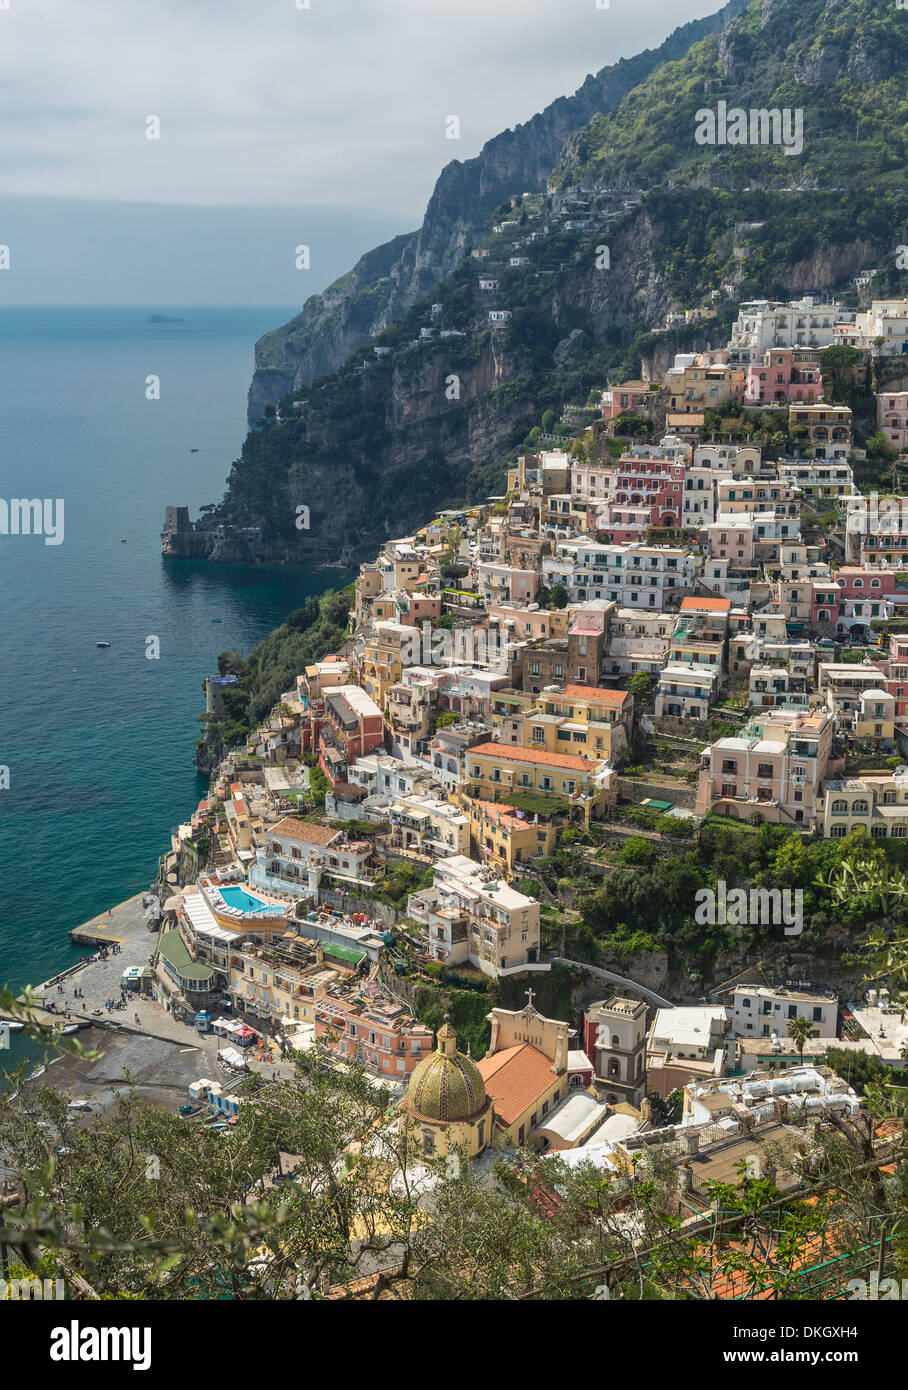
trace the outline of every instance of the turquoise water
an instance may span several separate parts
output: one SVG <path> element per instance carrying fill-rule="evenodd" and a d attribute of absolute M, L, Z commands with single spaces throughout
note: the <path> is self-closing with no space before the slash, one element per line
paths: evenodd
<path fill-rule="evenodd" d="M 224 902 L 230 907 L 242 912 L 258 912 L 267 911 L 272 907 L 268 903 L 249 894 L 241 885 L 223 885 L 219 890 Z M 273 909 L 277 913 L 280 909 Z"/>
<path fill-rule="evenodd" d="M 255 338 L 290 316 L 290 308 L 206 310 L 148 306 L 134 310 L 0 310 L 0 497 L 64 498 L 64 543 L 48 547 L 41 536 L 0 536 L 0 766 L 9 767 L 10 788 L 0 791 L 0 984 L 39 983 L 79 956 L 66 939 L 68 930 L 150 885 L 174 825 L 187 818 L 206 789 L 192 764 L 204 680 L 224 648 L 249 649 L 307 597 L 346 577 L 337 572 L 218 566 L 161 559 L 159 534 L 166 504 L 198 505 L 217 500 L 245 435 L 245 406 Z M 147 376 L 160 377 L 160 400 L 145 400 Z M 148 324 L 152 312 L 179 315 L 183 324 Z M 147 659 L 148 637 L 159 639 L 160 659 Z"/>

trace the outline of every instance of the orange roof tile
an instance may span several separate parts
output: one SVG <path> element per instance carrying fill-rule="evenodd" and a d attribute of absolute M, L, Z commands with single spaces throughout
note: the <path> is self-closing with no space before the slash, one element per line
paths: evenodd
<path fill-rule="evenodd" d="M 557 1080 L 551 1060 L 536 1048 L 526 1042 L 498 1052 L 477 1062 L 487 1094 L 493 1102 L 497 1117 L 506 1125 L 512 1124 L 538 1101 Z"/>
<path fill-rule="evenodd" d="M 565 697 L 578 700 L 588 699 L 598 703 L 621 706 L 631 698 L 628 692 L 582 685 L 566 685 L 564 692 Z"/>
<path fill-rule="evenodd" d="M 568 755 L 554 754 L 539 750 L 492 743 L 484 743 L 467 750 L 466 756 L 470 758 L 474 755 L 495 757 L 504 762 L 537 763 L 541 765 L 563 768 L 567 770 L 590 772 L 591 760 Z M 603 761 L 598 758 L 592 761 Z"/>
<path fill-rule="evenodd" d="M 320 845 L 329 845 L 340 836 L 340 832 L 330 828 L 304 822 L 294 817 L 286 817 L 267 829 L 267 833 L 299 840 L 305 843 Z"/>
<path fill-rule="evenodd" d="M 697 611 L 701 610 L 723 612 L 729 612 L 732 602 L 728 599 L 687 597 L 682 600 L 681 611 Z"/>

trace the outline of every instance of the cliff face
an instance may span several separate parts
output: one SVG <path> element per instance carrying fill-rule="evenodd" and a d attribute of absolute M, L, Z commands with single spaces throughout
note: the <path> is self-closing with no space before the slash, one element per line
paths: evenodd
<path fill-rule="evenodd" d="M 372 556 L 389 534 L 405 535 L 437 511 L 501 492 L 505 467 L 549 408 L 583 407 L 592 390 L 636 375 L 660 379 L 675 353 L 725 343 L 737 300 L 844 289 L 863 266 L 888 264 L 895 240 L 908 244 L 908 209 L 895 134 L 891 84 L 856 90 L 850 74 L 871 33 L 883 35 L 908 67 L 908 29 L 896 28 L 887 0 L 752 0 L 751 0 L 719 38 L 717 28 L 685 55 L 649 76 L 659 55 L 648 54 L 587 81 L 581 93 L 489 143 L 479 159 L 444 170 L 421 231 L 377 249 L 289 326 L 261 340 L 256 390 L 280 397 L 284 415 L 250 431 L 222 503 L 192 528 L 176 507 L 163 536 L 165 553 L 225 560 L 351 563 Z M 792 189 L 791 159 L 767 147 L 702 147 L 693 140 L 693 112 L 728 67 L 747 70 L 747 100 L 764 107 L 795 82 L 794 73 L 828 42 L 828 8 L 841 19 L 836 79 L 824 87 L 796 86 L 810 134 Z M 642 69 L 645 77 L 605 120 L 597 114 L 585 129 L 569 136 L 545 194 L 528 192 L 545 181 L 544 167 L 574 119 L 613 100 Z M 669 309 L 717 304 L 717 319 L 665 333 Z M 368 337 L 378 324 L 385 325 L 377 354 L 353 355 L 335 372 L 319 375 L 332 359 Z M 490 222 L 510 181 L 529 197 L 514 196 L 508 231 L 492 235 Z M 906 293 L 908 276 L 891 268 L 880 272 L 887 294 Z M 886 138 L 864 139 L 863 127 L 872 119 Z M 829 186 L 832 147 L 843 173 Z M 482 261 L 463 255 L 471 241 L 481 242 Z M 850 113 L 856 99 L 867 114 L 857 128 Z M 748 170 L 759 160 L 759 182 Z"/>
<path fill-rule="evenodd" d="M 379 334 L 437 285 L 462 260 L 465 250 L 487 234 L 490 216 L 506 199 L 524 192 L 542 192 L 568 138 L 598 116 L 613 112 L 623 99 L 660 64 L 682 57 L 699 39 L 717 32 L 742 9 L 747 0 L 732 0 L 717 14 L 678 28 L 660 47 L 603 69 L 588 78 L 573 96 L 560 98 L 530 120 L 489 140 L 475 159 L 451 162 L 440 175 L 419 231 L 397 238 L 364 256 L 349 274 L 306 303 L 301 313 L 287 324 L 262 338 L 256 346 L 255 369 L 248 402 L 249 419 L 258 421 L 267 405 L 275 406 L 289 392 L 337 370 L 350 353 Z"/>

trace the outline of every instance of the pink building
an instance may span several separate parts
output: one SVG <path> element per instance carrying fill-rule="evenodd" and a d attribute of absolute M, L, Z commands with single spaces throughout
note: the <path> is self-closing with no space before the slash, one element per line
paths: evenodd
<path fill-rule="evenodd" d="M 878 395 L 878 421 L 879 427 L 891 445 L 900 452 L 908 450 L 908 392 L 891 393 L 887 392 Z"/>
<path fill-rule="evenodd" d="M 412 593 L 407 596 L 407 607 L 399 613 L 399 621 L 402 625 L 419 627 L 424 620 L 431 621 L 441 616 L 442 608 L 442 597 Z"/>
<path fill-rule="evenodd" d="M 727 559 L 731 567 L 736 569 L 752 567 L 754 543 L 754 518 L 746 513 L 728 513 L 707 527 L 710 554 L 713 559 Z"/>
<path fill-rule="evenodd" d="M 743 820 L 758 811 L 765 820 L 812 830 L 815 826 L 823 781 L 830 757 L 835 716 L 825 708 L 792 716 L 782 709 L 757 715 L 739 736 L 721 739 L 702 752 L 695 813 L 702 816 L 711 812 Z"/>
<path fill-rule="evenodd" d="M 612 497 L 615 508 L 646 508 L 649 513 L 649 525 L 656 527 L 675 527 L 681 524 L 682 496 L 687 469 L 685 465 L 667 459 L 632 457 L 619 459 L 615 474 Z"/>
<path fill-rule="evenodd" d="M 647 530 L 654 524 L 652 520 L 652 509 L 649 505 L 633 506 L 613 502 L 599 503 L 593 525 L 586 528 L 608 537 L 609 543 L 622 544 L 644 541 Z"/>
<path fill-rule="evenodd" d="M 888 676 L 883 686 L 895 700 L 895 724 L 908 724 L 908 635 L 893 635 L 890 639 L 890 658 Z"/>
<path fill-rule="evenodd" d="M 613 419 L 625 413 L 648 414 L 651 402 L 650 384 L 642 381 L 629 381 L 603 392 L 602 403 L 602 414 L 605 419 Z"/>
<path fill-rule="evenodd" d="M 828 580 L 816 580 L 812 582 L 811 627 L 825 634 L 844 633 L 857 626 L 868 627 L 874 619 L 885 619 L 891 616 L 896 578 L 894 571 L 855 566 L 843 566 Z"/>
<path fill-rule="evenodd" d="M 795 402 L 810 404 L 818 403 L 822 395 L 822 375 L 815 351 L 792 348 L 772 349 L 765 352 L 761 363 L 751 363 L 748 368 L 744 394 L 744 403 L 749 405 L 770 404 L 786 405 Z"/>

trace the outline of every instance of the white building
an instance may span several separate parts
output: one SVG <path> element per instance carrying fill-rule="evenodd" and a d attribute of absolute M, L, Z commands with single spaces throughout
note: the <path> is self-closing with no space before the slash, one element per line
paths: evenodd
<path fill-rule="evenodd" d="M 742 303 L 728 346 L 729 362 L 735 364 L 762 363 L 764 353 L 770 348 L 829 347 L 836 341 L 835 326 L 851 317 L 846 309 L 838 303 L 817 304 L 811 296 L 787 303 L 758 300 Z"/>
<path fill-rule="evenodd" d="M 833 1038 L 837 1037 L 838 1000 L 835 995 L 803 988 L 756 985 L 738 985 L 732 995 L 732 1017 L 735 1036 L 770 1038 L 774 1032 L 782 1039 L 787 1037 L 788 1022 L 796 1018 L 806 1018 L 813 1026 L 814 1037 Z"/>
<path fill-rule="evenodd" d="M 602 545 L 590 540 L 556 541 L 554 555 L 544 557 L 542 564 L 543 583 L 548 587 L 560 582 L 567 588 L 572 602 L 584 602 L 590 599 L 604 599 L 622 606 L 661 611 L 670 605 L 667 601 L 671 595 L 677 603 L 692 586 L 696 571 L 694 556 L 683 547 L 649 546 L 639 543 Z"/>
<path fill-rule="evenodd" d="M 551 967 L 540 962 L 540 908 L 538 902 L 513 888 L 486 864 L 461 855 L 437 861 L 433 886 L 409 896 L 407 912 L 426 929 L 429 955 L 450 967 L 468 961 L 488 975 L 495 977 L 532 970 L 546 971 Z"/>

